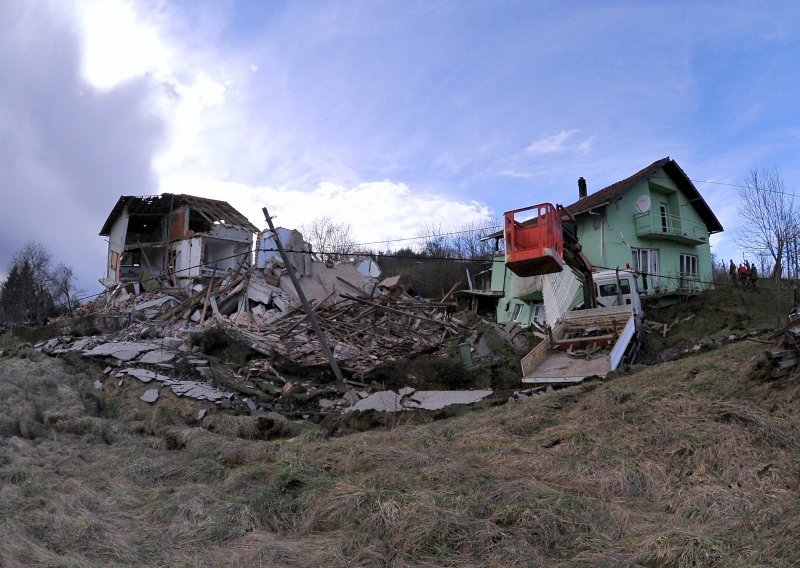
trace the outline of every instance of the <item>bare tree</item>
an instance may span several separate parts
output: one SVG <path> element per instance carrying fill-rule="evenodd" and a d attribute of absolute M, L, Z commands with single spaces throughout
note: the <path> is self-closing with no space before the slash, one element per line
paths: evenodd
<path fill-rule="evenodd" d="M 52 295 L 55 301 L 66 307 L 67 310 L 71 315 L 77 302 L 76 298 L 74 282 L 74 272 L 72 268 L 60 262 L 50 273 L 50 285 Z"/>
<path fill-rule="evenodd" d="M 743 251 L 755 257 L 762 255 L 769 255 L 774 263 L 772 278 L 780 279 L 788 251 L 793 249 L 800 234 L 800 217 L 794 206 L 793 196 L 786 192 L 784 181 L 779 170 L 772 170 L 752 170 L 739 191 L 740 203 L 738 210 L 740 225 L 737 236 L 737 242 Z"/>
<path fill-rule="evenodd" d="M 356 244 L 352 232 L 352 227 L 346 223 L 337 223 L 327 216 L 315 218 L 309 225 L 303 225 L 299 228 L 305 239 L 312 245 L 312 249 L 324 260 L 337 260 L 349 254 L 356 252 Z"/>

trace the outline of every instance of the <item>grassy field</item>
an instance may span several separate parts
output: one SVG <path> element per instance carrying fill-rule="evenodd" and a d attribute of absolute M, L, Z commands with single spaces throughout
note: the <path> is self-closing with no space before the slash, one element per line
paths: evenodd
<path fill-rule="evenodd" d="M 333 437 L 322 427 L 304 423 L 280 424 L 268 419 L 212 413 L 200 427 L 194 420 L 196 409 L 164 395 L 154 407 L 134 399 L 106 396 L 91 387 L 100 370 L 77 359 L 52 360 L 5 338 L 0 367 L 0 566 L 87 566 L 601 566 L 799 566 L 796 532 L 800 526 L 799 373 L 775 382 L 766 379 L 762 344 L 745 340 L 653 367 L 638 366 L 612 377 L 506 405 L 465 412 L 460 416 L 415 425 L 409 415 L 398 415 L 373 431 Z M 740 306 L 719 300 L 719 310 Z M 779 314 L 768 315 L 751 313 L 766 322 Z M 777 303 L 751 296 L 743 301 Z"/>

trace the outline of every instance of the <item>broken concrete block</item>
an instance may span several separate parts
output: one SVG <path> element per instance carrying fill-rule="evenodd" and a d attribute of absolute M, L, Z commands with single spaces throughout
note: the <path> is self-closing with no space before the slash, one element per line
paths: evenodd
<path fill-rule="evenodd" d="M 103 371 L 103 373 L 107 375 L 111 373 L 113 369 L 111 366 L 107 366 Z"/>
<path fill-rule="evenodd" d="M 140 399 L 145 402 L 150 403 L 157 401 L 159 397 L 159 393 L 158 389 L 148 389 L 141 395 Z"/>
<path fill-rule="evenodd" d="M 173 379 L 170 377 L 145 369 L 134 368 L 132 369 L 126 369 L 125 373 L 136 378 L 143 383 L 147 383 L 153 380 L 161 382 L 167 382 Z"/>
<path fill-rule="evenodd" d="M 197 419 L 198 421 L 203 419 L 207 414 L 208 411 L 205 409 L 200 409 L 198 412 Z"/>
<path fill-rule="evenodd" d="M 161 342 L 164 348 L 169 349 L 176 349 L 185 344 L 185 340 L 180 338 L 174 337 L 164 337 Z"/>
<path fill-rule="evenodd" d="M 139 357 L 138 362 L 146 364 L 155 364 L 166 363 L 173 360 L 176 356 L 176 354 L 171 352 L 159 349 L 148 352 Z"/>
<path fill-rule="evenodd" d="M 93 384 L 94 388 L 97 390 L 101 390 L 103 386 L 102 382 L 98 380 L 95 380 Z"/>

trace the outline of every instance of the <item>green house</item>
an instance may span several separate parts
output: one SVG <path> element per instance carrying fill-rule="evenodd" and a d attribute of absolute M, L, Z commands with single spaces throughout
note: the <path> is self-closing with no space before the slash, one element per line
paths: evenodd
<path fill-rule="evenodd" d="M 709 236 L 724 229 L 689 178 L 675 161 L 668 157 L 657 161 L 629 177 L 591 194 L 583 177 L 578 180 L 579 200 L 565 208 L 576 218 L 579 240 L 586 255 L 598 271 L 629 267 L 639 272 L 638 286 L 641 296 L 668 300 L 681 294 L 695 294 L 709 287 L 712 279 L 712 264 Z M 496 319 L 499 324 L 513 320 L 525 326 L 534 321 L 544 321 L 542 276 L 519 277 L 506 267 L 503 254 L 494 257 L 490 290 L 497 298 Z M 502 232 L 491 234 L 486 239 L 502 239 Z"/>
<path fill-rule="evenodd" d="M 675 161 L 667 157 L 653 163 L 629 177 L 591 194 L 587 191 L 586 182 L 579 178 L 579 200 L 565 208 L 577 219 L 579 240 L 587 257 L 598 269 L 631 267 L 642 274 L 639 283 L 640 293 L 644 296 L 670 296 L 696 293 L 710 287 L 712 279 L 712 264 L 709 235 L 722 231 L 723 227 L 689 178 Z"/>

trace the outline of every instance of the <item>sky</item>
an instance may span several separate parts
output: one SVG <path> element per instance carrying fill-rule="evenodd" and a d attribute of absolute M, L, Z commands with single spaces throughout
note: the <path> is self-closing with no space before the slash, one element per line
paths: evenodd
<path fill-rule="evenodd" d="M 351 225 L 359 243 L 418 236 L 422 226 L 452 229 L 473 222 L 492 224 L 504 211 L 543 202 L 570 204 L 577 199 L 577 178 L 586 177 L 590 194 L 668 155 L 677 161 L 694 183 L 726 229 L 712 238 L 712 251 L 722 258 L 736 257 L 737 187 L 753 168 L 779 168 L 792 192 L 800 181 L 800 106 L 796 101 L 800 86 L 800 2 L 756 1 L 402 1 L 75 0 L 2 0 L 0 10 L 0 279 L 15 253 L 27 240 L 37 240 L 76 272 L 78 288 L 86 295 L 99 291 L 108 245 L 98 233 L 119 196 L 174 192 L 227 200 L 259 227 L 266 226 L 260 209 L 266 205 L 278 225 L 295 227 L 326 215 Z"/>

